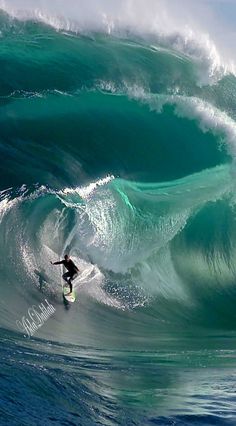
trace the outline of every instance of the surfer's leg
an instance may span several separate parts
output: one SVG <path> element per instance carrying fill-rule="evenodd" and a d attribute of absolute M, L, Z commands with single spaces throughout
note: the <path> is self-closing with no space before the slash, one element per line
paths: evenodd
<path fill-rule="evenodd" d="M 67 283 L 69 282 L 68 278 L 70 278 L 70 276 L 69 272 L 67 272 L 63 274 L 62 277 Z"/>
<path fill-rule="evenodd" d="M 70 293 L 72 293 L 72 282 L 71 281 L 72 277 L 71 277 L 68 279 L 68 283 L 70 287 Z"/>
<path fill-rule="evenodd" d="M 70 291 L 71 293 L 73 289 L 72 280 L 74 280 L 78 275 L 78 273 L 73 274 L 75 275 L 70 276 L 70 279 L 69 277 L 68 282 L 70 287 Z"/>

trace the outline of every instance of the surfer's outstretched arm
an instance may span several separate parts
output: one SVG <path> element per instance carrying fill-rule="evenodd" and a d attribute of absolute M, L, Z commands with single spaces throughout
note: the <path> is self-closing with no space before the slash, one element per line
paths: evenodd
<path fill-rule="evenodd" d="M 57 265 L 62 264 L 65 262 L 63 260 L 61 261 L 53 262 L 51 261 L 49 262 L 53 265 Z"/>

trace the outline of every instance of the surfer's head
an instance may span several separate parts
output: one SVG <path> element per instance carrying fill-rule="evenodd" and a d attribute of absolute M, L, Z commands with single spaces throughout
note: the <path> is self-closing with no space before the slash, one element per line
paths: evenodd
<path fill-rule="evenodd" d="M 65 254 L 64 258 L 67 262 L 69 260 L 69 256 L 66 254 Z"/>

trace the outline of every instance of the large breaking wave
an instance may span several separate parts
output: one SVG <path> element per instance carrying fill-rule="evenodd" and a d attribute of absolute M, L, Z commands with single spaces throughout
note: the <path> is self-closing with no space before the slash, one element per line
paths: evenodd
<path fill-rule="evenodd" d="M 78 420 L 93 425 L 99 416 L 102 424 L 114 424 L 114 399 L 120 408 L 124 405 L 147 404 L 145 386 L 132 381 L 130 394 L 128 384 L 122 384 L 113 365 L 135 368 L 135 361 L 141 362 L 140 383 L 144 383 L 148 373 L 147 395 L 152 390 L 157 350 L 167 350 L 170 364 L 179 357 L 179 347 L 195 347 L 194 332 L 206 346 L 216 345 L 203 337 L 234 332 L 236 327 L 235 306 L 235 253 L 236 241 L 235 206 L 235 165 L 236 143 L 235 108 L 236 82 L 233 63 L 223 60 L 210 36 L 179 26 L 161 25 L 147 14 L 142 27 L 138 27 L 132 19 L 133 1 L 128 14 L 127 2 L 122 2 L 123 12 L 114 17 L 106 2 L 94 5 L 93 18 L 89 19 L 90 9 L 86 6 L 80 16 L 72 19 L 73 7 L 64 17 L 60 7 L 53 13 L 49 7 L 37 9 L 14 2 L 2 2 L 0 64 L 0 139 L 1 167 L 0 195 L 1 311 L 0 321 L 5 341 L 12 350 L 12 339 L 28 349 L 18 349 L 26 357 L 37 356 L 39 360 L 25 369 L 41 371 L 41 359 L 53 365 L 50 375 L 61 384 L 54 369 L 57 362 L 67 379 L 65 393 L 80 387 L 76 404 L 89 410 Z M 17 325 L 30 307 L 40 305 L 45 298 L 54 306 L 55 312 L 37 332 L 34 340 L 25 342 Z M 64 306 L 62 298 L 62 270 L 50 264 L 50 260 L 58 260 L 68 251 L 81 270 L 75 284 L 77 299 L 72 307 Z M 68 363 L 76 369 L 85 368 L 84 389 L 67 367 Z M 189 365 L 198 365 L 200 355 L 188 354 Z M 162 368 L 158 370 L 162 386 L 169 376 Z M 110 389 L 102 400 L 97 401 L 97 390 Z M 213 365 L 226 362 L 218 353 Z M 36 419 L 44 424 L 46 417 L 41 413 Z M 150 399 L 150 406 L 160 399 L 156 396 Z M 155 360 L 150 354 L 144 356 L 147 350 L 153 351 Z M 94 412 L 89 409 L 89 404 L 93 404 Z M 134 393 L 140 385 L 140 394 Z M 150 361 L 151 370 L 145 365 Z M 122 420 L 118 424 L 129 424 Z"/>

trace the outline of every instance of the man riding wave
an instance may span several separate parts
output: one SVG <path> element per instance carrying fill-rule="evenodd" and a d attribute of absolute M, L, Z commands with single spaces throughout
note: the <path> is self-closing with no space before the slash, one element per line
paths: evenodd
<path fill-rule="evenodd" d="M 62 275 L 63 279 L 69 284 L 70 289 L 70 293 L 67 294 L 70 295 L 71 295 L 73 289 L 72 285 L 72 281 L 78 276 L 79 269 L 78 268 L 75 264 L 70 258 L 66 253 L 63 260 L 55 262 L 49 262 L 53 265 L 56 265 L 63 264 L 68 271 Z"/>

